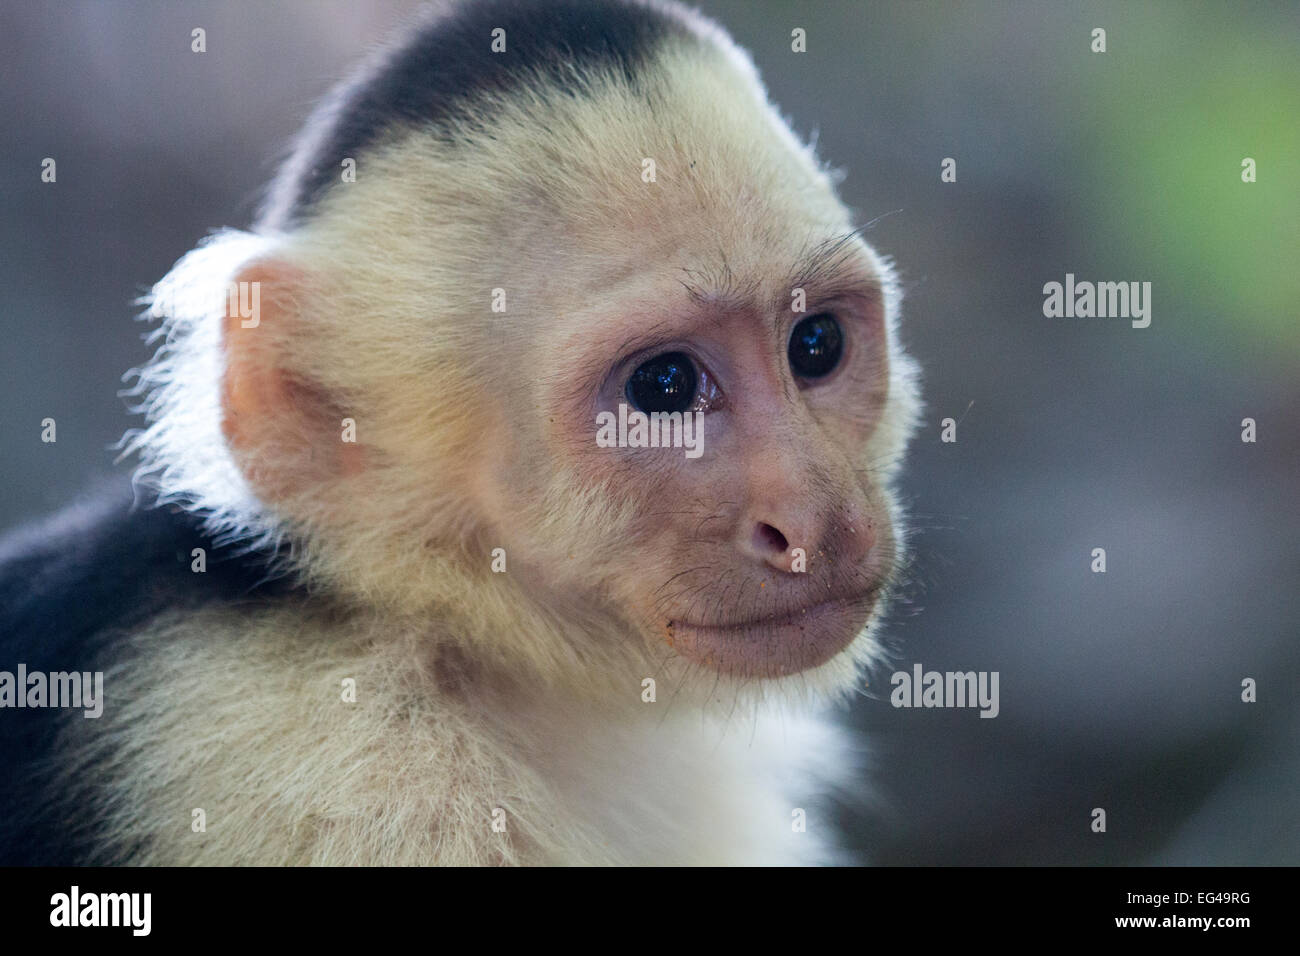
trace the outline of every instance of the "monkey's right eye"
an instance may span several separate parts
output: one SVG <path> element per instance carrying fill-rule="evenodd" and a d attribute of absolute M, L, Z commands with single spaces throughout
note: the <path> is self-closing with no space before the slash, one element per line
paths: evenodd
<path fill-rule="evenodd" d="M 698 377 L 695 365 L 689 356 L 681 352 L 670 352 L 654 357 L 637 367 L 630 377 L 625 388 L 625 394 L 629 402 L 635 409 L 647 414 L 658 412 L 684 412 L 691 409 L 697 392 Z"/>

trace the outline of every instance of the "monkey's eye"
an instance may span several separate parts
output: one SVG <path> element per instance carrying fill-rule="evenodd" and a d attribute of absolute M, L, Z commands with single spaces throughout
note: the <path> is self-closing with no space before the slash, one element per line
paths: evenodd
<path fill-rule="evenodd" d="M 809 379 L 820 378 L 830 373 L 840 361 L 843 351 L 843 339 L 840 327 L 835 318 L 827 314 L 810 316 L 796 324 L 792 332 L 788 348 L 788 355 L 791 368 L 798 377 Z"/>
<path fill-rule="evenodd" d="M 695 365 L 689 356 L 681 352 L 669 352 L 654 357 L 637 367 L 630 377 L 625 388 L 625 394 L 629 402 L 635 409 L 648 414 L 659 412 L 684 412 L 691 409 L 697 392 L 698 377 Z"/>

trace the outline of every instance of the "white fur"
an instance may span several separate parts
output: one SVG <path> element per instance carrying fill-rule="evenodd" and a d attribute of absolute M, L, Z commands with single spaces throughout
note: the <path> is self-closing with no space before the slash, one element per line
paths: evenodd
<path fill-rule="evenodd" d="M 109 860 L 134 848 L 132 862 L 154 864 L 741 864 L 812 862 L 826 859 L 832 823 L 817 811 L 825 794 L 809 784 L 809 766 L 842 767 L 843 759 L 828 728 L 814 721 L 767 716 L 758 721 L 703 716 L 697 710 L 641 702 L 637 684 L 597 702 L 524 681 L 485 686 L 468 679 L 457 661 L 440 659 L 433 635 L 366 618 L 333 618 L 307 607 L 289 606 L 268 615 L 221 609 L 190 617 L 168 616 L 134 639 L 131 659 L 106 676 L 111 712 L 76 749 L 69 776 L 111 781 L 110 827 L 99 835 L 101 851 Z M 794 808 L 808 812 L 808 833 L 792 831 Z M 356 703 L 342 701 L 342 679 L 356 680 Z M 191 832 L 193 809 L 206 812 L 206 833 Z M 493 810 L 505 810 L 505 832 L 493 832 Z"/>

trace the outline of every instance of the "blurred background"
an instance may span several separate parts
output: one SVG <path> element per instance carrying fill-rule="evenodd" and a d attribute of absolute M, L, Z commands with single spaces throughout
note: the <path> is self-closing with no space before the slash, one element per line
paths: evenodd
<path fill-rule="evenodd" d="M 751 50 L 782 110 L 845 175 L 842 190 L 877 249 L 895 258 L 905 282 L 904 340 L 923 365 L 927 411 L 902 483 L 915 523 L 913 573 L 887 629 L 892 660 L 842 718 L 857 731 L 869 766 L 836 800 L 836 824 L 863 863 L 1041 863 L 1300 864 L 1300 533 L 1300 5 L 1293 3 L 999 3 L 718 0 L 701 4 Z M 0 394 L 1 528 L 55 509 L 113 466 L 111 446 L 133 422 L 119 397 L 122 374 L 148 357 L 133 301 L 212 228 L 249 225 L 266 181 L 316 97 L 417 4 L 403 1 L 26 3 L 0 0 Z M 889 672 L 924 669 L 999 671 L 1001 714 L 891 708 Z M 1080 280 L 1152 282 L 1153 319 L 1145 330 L 1120 319 L 1044 318 L 1042 286 L 1070 272 Z M 940 442 L 940 420 L 960 419 L 957 443 Z M 39 442 L 42 418 L 57 419 L 57 444 Z M 57 184 L 40 182 L 42 158 L 57 158 Z M 190 52 L 192 28 L 207 30 L 207 53 Z M 944 157 L 957 159 L 957 183 L 939 181 Z M 790 52 L 793 28 L 807 30 L 807 53 Z M 1244 417 L 1258 421 L 1257 443 L 1240 441 Z M 1090 572 L 1094 547 L 1106 548 L 1107 573 Z M 1091 832 L 1092 808 L 1107 810 L 1107 832 Z M 1256 160 L 1258 182 L 1242 183 L 1242 158 Z M 1258 703 L 1241 702 L 1245 677 L 1257 680 Z M 1090 51 L 1095 27 L 1106 29 L 1107 53 Z"/>

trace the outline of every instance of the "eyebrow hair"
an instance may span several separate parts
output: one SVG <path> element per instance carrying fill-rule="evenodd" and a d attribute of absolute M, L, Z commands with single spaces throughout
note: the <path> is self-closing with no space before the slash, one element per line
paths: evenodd
<path fill-rule="evenodd" d="M 844 234 L 832 236 L 817 243 L 797 259 L 787 274 L 788 286 L 778 292 L 772 314 L 771 332 L 779 339 L 788 307 L 788 290 L 806 285 L 815 287 L 811 298 L 814 302 L 855 295 L 877 297 L 884 294 L 883 279 L 875 271 L 864 268 L 848 268 L 856 257 L 863 267 L 867 260 L 858 258 L 864 249 L 853 241 L 878 221 L 879 217 Z M 730 267 L 724 251 L 720 249 L 716 266 L 699 268 L 679 267 L 684 277 L 677 279 L 692 301 L 701 306 L 720 307 L 723 311 L 759 305 L 758 294 L 762 284 L 760 276 L 742 283 Z M 598 388 L 604 388 L 620 363 L 641 350 L 661 344 L 682 332 L 682 327 L 671 320 L 659 320 L 615 345 L 614 358 L 603 352 L 593 353 L 578 365 L 577 382 L 565 402 L 576 400 L 584 393 L 590 381 L 599 378 Z"/>
<path fill-rule="evenodd" d="M 686 266 L 680 267 L 686 278 L 678 280 L 692 300 L 701 305 L 742 305 L 755 299 L 761 283 L 757 277 L 742 286 L 727 261 L 725 251 L 720 249 L 718 255 L 719 266 L 697 270 Z"/>
<path fill-rule="evenodd" d="M 791 289 L 809 286 L 822 286 L 824 291 L 834 291 L 835 287 L 851 285 L 853 292 L 866 290 L 878 294 L 882 289 L 881 277 L 877 275 L 849 277 L 847 267 L 863 250 L 853 241 L 882 217 L 877 218 L 844 234 L 832 236 L 811 246 L 805 244 L 805 252 L 798 257 L 787 273 L 784 287 L 777 296 L 776 311 L 784 311 L 785 297 Z M 706 306 L 739 307 L 756 304 L 762 280 L 757 276 L 744 284 L 737 278 L 726 259 L 725 253 L 719 250 L 717 267 L 693 269 L 686 266 L 680 267 L 684 277 L 679 282 L 693 301 Z"/>
<path fill-rule="evenodd" d="M 878 219 L 862 225 L 843 235 L 831 237 L 820 242 L 799 258 L 788 274 L 788 288 L 792 289 L 820 283 L 842 273 L 844 266 L 861 251 L 853 241 L 875 223 Z M 873 277 L 873 283 L 879 286 L 879 277 Z"/>

